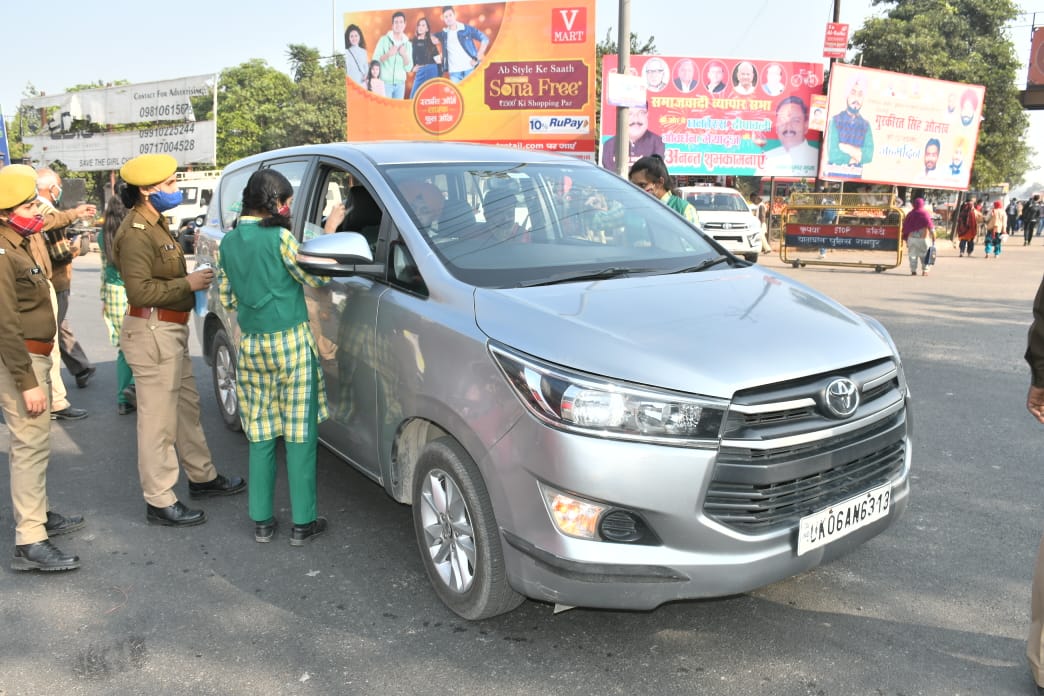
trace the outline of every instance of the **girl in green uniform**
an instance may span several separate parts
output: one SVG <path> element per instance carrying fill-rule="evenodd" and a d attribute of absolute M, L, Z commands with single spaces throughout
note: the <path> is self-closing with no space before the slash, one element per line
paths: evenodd
<path fill-rule="evenodd" d="M 102 283 L 100 287 L 100 298 L 102 302 L 102 312 L 112 345 L 117 348 L 116 368 L 117 382 L 117 409 L 120 416 L 135 412 L 136 398 L 133 374 L 120 346 L 120 333 L 128 304 L 124 282 L 116 266 L 112 251 L 115 234 L 127 213 L 127 208 L 122 202 L 120 193 L 111 196 L 105 208 L 102 234 L 98 238 L 102 262 L 101 267 Z"/>
<path fill-rule="evenodd" d="M 293 523 L 289 544 L 298 546 L 324 532 L 328 521 L 316 515 L 316 460 L 318 423 L 328 417 L 325 390 L 305 303 L 303 286 L 322 287 L 330 280 L 305 273 L 295 264 L 299 244 L 290 231 L 290 204 L 294 191 L 289 181 L 274 169 L 261 169 L 252 175 L 243 191 L 242 214 L 233 230 L 223 237 L 218 260 L 220 301 L 230 311 L 236 310 L 241 333 L 237 371 L 237 392 L 245 434 L 249 442 L 249 513 L 255 524 L 255 541 L 270 542 L 277 525 L 272 511 L 276 469 L 276 438 L 284 438 Z"/>

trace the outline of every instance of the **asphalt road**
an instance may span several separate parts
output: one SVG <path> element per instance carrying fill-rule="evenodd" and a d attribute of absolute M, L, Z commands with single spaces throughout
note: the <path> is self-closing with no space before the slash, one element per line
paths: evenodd
<path fill-rule="evenodd" d="M 84 559 L 81 570 L 58 574 L 17 573 L 0 564 L 0 696 L 28 694 L 615 694 L 797 695 L 1032 694 L 1024 656 L 1031 574 L 1042 527 L 1041 427 L 1023 409 L 1029 373 L 1022 359 L 1032 299 L 1044 267 L 1044 239 L 1029 247 L 1010 243 L 1000 259 L 962 258 L 944 242 L 933 275 L 912 277 L 904 266 L 889 271 L 820 267 L 793 268 L 772 257 L 762 262 L 883 320 L 900 347 L 915 400 L 915 451 L 911 505 L 893 528 L 840 561 L 755 592 L 719 600 L 672 603 L 650 612 L 569 611 L 555 616 L 549 605 L 528 601 L 513 613 L 480 623 L 462 621 L 442 606 L 428 585 L 414 541 L 409 511 L 321 449 L 319 503 L 332 525 L 326 536 L 306 547 L 291 548 L 284 532 L 274 544 L 255 544 L 245 496 L 205 502 L 208 524 L 179 530 L 147 526 L 136 472 L 134 416 L 116 415 L 114 357 L 100 318 L 97 253 L 76 260 L 71 314 L 73 329 L 100 370 L 85 390 L 68 380 L 73 405 L 91 410 L 89 419 L 54 426 L 49 485 L 52 509 L 86 514 L 87 529 L 56 541 Z M 221 472 L 245 475 L 247 448 L 242 436 L 223 429 L 212 397 L 212 380 L 192 337 L 208 439 Z M 0 477 L 0 522 L 8 555 L 14 542 L 7 476 Z M 276 502 L 286 520 L 288 500 L 283 476 Z M 0 452 L 8 448 L 7 429 L 0 428 Z M 765 341 L 764 359 L 772 360 L 772 342 Z M 187 499 L 184 477 L 177 490 Z"/>

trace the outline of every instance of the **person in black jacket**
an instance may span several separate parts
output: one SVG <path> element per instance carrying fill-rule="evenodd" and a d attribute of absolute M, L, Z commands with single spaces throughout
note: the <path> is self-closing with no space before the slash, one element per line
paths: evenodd
<path fill-rule="evenodd" d="M 1032 239 L 1040 217 L 1040 194 L 1034 194 L 1031 200 L 1026 201 L 1023 206 L 1022 218 L 1024 239 L 1024 245 L 1029 245 Z"/>

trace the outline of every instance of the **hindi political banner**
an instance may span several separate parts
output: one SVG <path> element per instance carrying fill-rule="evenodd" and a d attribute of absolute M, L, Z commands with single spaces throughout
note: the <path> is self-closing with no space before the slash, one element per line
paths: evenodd
<path fill-rule="evenodd" d="M 630 57 L 629 69 L 647 81 L 647 108 L 630 108 L 628 115 L 629 163 L 644 155 L 662 154 L 672 174 L 699 175 L 739 175 L 796 178 L 815 178 L 819 159 L 819 134 L 809 130 L 809 106 L 811 96 L 822 91 L 823 64 L 803 62 L 636 55 Z M 616 128 L 615 110 L 606 103 L 603 89 L 601 148 L 601 166 L 615 170 Z M 603 76 L 617 70 L 618 56 L 606 55 L 603 59 Z"/>
<path fill-rule="evenodd" d="M 827 106 L 827 125 L 820 165 L 820 179 L 836 181 L 852 181 L 960 190 L 967 189 L 979 132 L 985 88 L 981 86 L 933 79 L 844 64 L 834 64 Z"/>
<path fill-rule="evenodd" d="M 128 160 L 140 154 L 163 153 L 173 155 L 180 166 L 195 164 L 212 164 L 216 162 L 216 127 L 214 121 L 197 121 L 177 124 L 148 126 L 130 131 L 107 133 L 79 132 L 24 136 L 23 141 L 31 147 L 30 158 L 43 166 L 59 160 L 73 171 L 102 171 L 118 169 Z"/>
<path fill-rule="evenodd" d="M 1044 27 L 1035 27 L 1032 32 L 1030 55 L 1028 63 L 1028 68 L 1027 85 L 1031 87 L 1036 86 L 1044 86 Z"/>
<path fill-rule="evenodd" d="M 6 124 L 2 113 L 2 109 L 0 109 L 0 167 L 5 166 L 11 163 L 9 146 L 8 144 Z"/>
<path fill-rule="evenodd" d="M 84 90 L 49 96 L 34 97 L 22 100 L 21 104 L 35 109 L 56 107 L 51 118 L 59 125 L 75 120 L 105 125 L 128 124 L 165 121 L 194 121 L 195 117 L 190 98 L 212 95 L 217 81 L 217 75 L 202 75 L 154 82 Z"/>
<path fill-rule="evenodd" d="M 470 4 L 440 5 L 377 11 L 355 11 L 344 13 L 347 117 L 346 136 L 349 141 L 396 140 L 453 140 L 565 153 L 592 160 L 595 152 L 595 31 L 594 0 L 529 0 Z"/>

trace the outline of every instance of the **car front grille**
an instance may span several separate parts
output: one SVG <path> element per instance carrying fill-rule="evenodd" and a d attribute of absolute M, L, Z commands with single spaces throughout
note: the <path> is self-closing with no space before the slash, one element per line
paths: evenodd
<path fill-rule="evenodd" d="M 907 413 L 897 367 L 892 360 L 886 360 L 736 394 L 731 406 L 713 478 L 704 501 L 703 512 L 711 519 L 738 532 L 749 534 L 767 533 L 795 526 L 800 518 L 896 478 L 903 472 L 906 458 Z M 847 420 L 831 417 L 824 405 L 827 384 L 841 376 L 852 380 L 859 390 L 860 406 Z"/>

